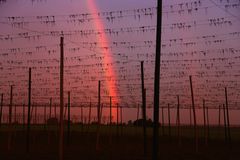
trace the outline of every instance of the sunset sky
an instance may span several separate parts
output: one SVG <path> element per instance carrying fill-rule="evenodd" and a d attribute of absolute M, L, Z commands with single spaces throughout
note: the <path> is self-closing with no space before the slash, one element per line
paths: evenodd
<path fill-rule="evenodd" d="M 152 119 L 154 70 L 156 22 L 156 0 L 18 0 L 9 0 L 0 4 L 0 93 L 4 93 L 4 104 L 8 106 L 10 85 L 14 85 L 14 94 L 13 103 L 18 105 L 27 104 L 28 74 L 28 68 L 32 66 L 32 89 L 32 103 L 36 105 L 48 105 L 49 99 L 53 97 L 53 103 L 59 106 L 59 78 L 60 36 L 64 36 L 65 69 L 64 67 L 65 79 L 64 88 L 65 103 L 67 103 L 67 92 L 71 91 L 71 104 L 73 108 L 73 115 L 78 116 L 80 113 L 79 106 L 84 106 L 84 115 L 88 116 L 88 108 L 90 101 L 96 106 L 97 102 L 97 89 L 98 81 L 101 80 L 102 90 L 101 89 L 104 116 L 108 116 L 109 110 L 109 96 L 113 96 L 113 106 L 120 105 L 123 109 L 124 121 L 136 120 L 137 106 L 141 104 L 141 92 L 140 61 L 144 61 L 145 83 L 147 98 L 147 116 Z M 240 100 L 240 49 L 239 45 L 240 33 L 240 0 L 163 0 L 162 52 L 161 71 L 160 106 L 166 111 L 168 102 L 172 108 L 173 122 L 175 122 L 177 100 L 176 95 L 180 96 L 181 117 L 184 124 L 189 122 L 189 107 L 191 107 L 191 100 L 189 80 L 189 76 L 192 75 L 195 100 L 198 123 L 202 123 L 202 100 L 206 99 L 206 106 L 210 108 L 209 112 L 211 124 L 216 124 L 218 119 L 218 107 L 225 103 L 224 87 L 228 88 L 229 105 L 232 124 L 240 124 L 239 114 Z M 116 110 L 114 109 L 114 118 L 116 118 Z M 18 113 L 23 109 L 19 108 Z M 4 110 L 6 114 L 7 106 Z"/>

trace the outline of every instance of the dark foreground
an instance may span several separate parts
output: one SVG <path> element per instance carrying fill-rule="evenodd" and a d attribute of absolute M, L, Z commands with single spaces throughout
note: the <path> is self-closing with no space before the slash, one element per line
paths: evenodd
<path fill-rule="evenodd" d="M 71 135 L 68 144 L 67 135 L 65 131 L 64 160 L 75 160 L 79 159 L 84 160 L 146 160 L 151 159 L 151 146 L 152 142 L 151 137 L 151 129 L 148 130 L 147 155 L 144 157 L 143 150 L 143 142 L 142 129 L 138 127 L 119 127 L 117 133 L 117 128 L 101 127 L 99 150 L 96 150 L 96 127 L 93 126 L 89 128 L 87 126 L 83 127 L 78 127 L 72 128 Z M 180 142 L 177 136 L 176 128 L 172 127 L 171 130 L 171 137 L 166 127 L 164 135 L 160 132 L 159 142 L 160 146 L 159 151 L 159 159 L 164 160 L 235 160 L 240 159 L 240 132 L 239 128 L 232 129 L 232 141 L 231 145 L 225 142 L 224 135 L 224 128 L 211 128 L 210 136 L 208 140 L 208 144 L 205 144 L 205 140 L 202 129 L 199 129 L 199 146 L 198 152 L 195 151 L 193 134 L 193 130 L 189 128 L 182 128 L 181 133 L 181 140 Z M 26 154 L 26 132 L 21 127 L 15 128 L 12 132 L 11 146 L 9 151 L 8 149 L 9 131 L 7 128 L 1 129 L 0 136 L 0 160 L 58 160 L 58 135 L 56 130 L 54 127 L 50 129 L 45 129 L 41 126 L 35 126 L 31 131 L 30 148 L 30 152 Z"/>

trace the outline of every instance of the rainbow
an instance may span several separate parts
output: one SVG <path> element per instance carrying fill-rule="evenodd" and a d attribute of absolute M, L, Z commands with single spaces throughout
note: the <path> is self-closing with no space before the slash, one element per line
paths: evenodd
<path fill-rule="evenodd" d="M 114 85 L 116 75 L 112 67 L 109 67 L 106 65 L 112 63 L 113 61 L 111 57 L 112 55 L 109 49 L 101 49 L 101 52 L 104 56 L 103 63 L 104 67 L 108 67 L 108 72 L 106 74 L 107 77 L 111 77 L 111 79 L 110 81 L 106 81 L 110 96 L 112 96 L 114 101 L 113 105 L 116 105 L 116 103 L 119 103 L 119 99 L 117 97 L 116 87 L 115 84 Z M 98 30 L 104 30 L 104 26 L 103 22 L 99 19 L 97 14 L 93 14 L 93 18 L 95 19 L 93 23 L 94 27 Z M 97 13 L 98 11 L 98 9 L 94 0 L 88 0 L 87 3 L 88 9 L 89 9 L 91 13 Z M 109 45 L 109 41 L 105 33 L 103 32 L 104 33 L 100 36 L 98 36 L 97 41 L 100 42 L 104 42 L 108 47 Z M 116 121 L 116 108 L 112 109 L 113 121 Z M 105 48 L 102 46 L 100 46 L 100 48 Z M 104 43 L 98 43 L 101 45 Z"/>

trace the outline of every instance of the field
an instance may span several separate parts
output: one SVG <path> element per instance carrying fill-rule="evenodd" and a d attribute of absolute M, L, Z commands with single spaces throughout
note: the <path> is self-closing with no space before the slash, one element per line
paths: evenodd
<path fill-rule="evenodd" d="M 100 128 L 100 134 L 99 149 L 96 150 L 96 137 L 97 125 L 77 125 L 75 124 L 71 126 L 70 138 L 68 142 L 67 137 L 67 128 L 65 128 L 64 151 L 64 159 L 69 160 L 81 159 L 88 160 L 106 160 L 110 159 L 119 160 L 136 160 L 151 159 L 152 145 L 152 138 L 151 140 L 152 130 L 149 126 L 147 129 L 147 155 L 144 157 L 143 150 L 143 136 L 141 127 L 131 126 L 111 126 L 102 125 Z M 164 134 L 161 126 L 160 128 L 159 133 L 159 154 L 159 159 L 170 160 L 211 160 L 215 159 L 222 160 L 232 160 L 240 158 L 240 128 L 231 128 L 231 143 L 225 141 L 224 134 L 224 127 L 217 127 L 211 126 L 209 132 L 209 136 L 207 139 L 207 145 L 204 132 L 204 128 L 201 126 L 198 127 L 198 137 L 199 143 L 197 153 L 195 150 L 194 132 L 193 127 L 187 126 L 181 126 L 180 131 L 180 136 L 178 137 L 177 127 L 171 126 L 171 135 L 169 135 L 169 127 L 164 127 Z M 58 160 L 58 131 L 56 126 L 48 126 L 45 128 L 41 125 L 32 125 L 30 135 L 30 152 L 26 154 L 26 128 L 24 129 L 22 125 L 17 125 L 13 126 L 12 132 L 9 132 L 8 126 L 1 126 L 0 139 L 0 160 Z M 9 137 L 9 133 L 11 133 L 11 150 L 7 149 Z"/>

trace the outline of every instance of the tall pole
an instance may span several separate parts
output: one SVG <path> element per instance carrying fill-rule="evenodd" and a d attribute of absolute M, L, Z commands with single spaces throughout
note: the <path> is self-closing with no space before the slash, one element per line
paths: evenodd
<path fill-rule="evenodd" d="M 189 76 L 190 83 L 191 93 L 192 107 L 193 111 L 194 125 L 194 130 L 195 144 L 195 150 L 197 153 L 198 149 L 198 140 L 197 127 L 196 114 L 195 109 L 194 96 L 193 89 L 192 80 L 192 76 Z"/>
<path fill-rule="evenodd" d="M 67 137 L 68 145 L 70 142 L 70 91 L 68 91 L 68 124 Z"/>
<path fill-rule="evenodd" d="M 225 135 L 224 133 L 225 137 L 225 142 L 227 142 L 228 138 L 227 126 L 226 117 L 225 105 L 223 103 L 223 111 L 224 117 L 223 115 L 224 121 L 224 129 L 225 133 L 224 131 Z"/>
<path fill-rule="evenodd" d="M 1 98 L 0 111 L 0 127 L 2 123 L 2 119 L 3 107 L 3 93 L 1 94 Z"/>
<path fill-rule="evenodd" d="M 152 158 L 153 160 L 157 160 L 158 159 L 159 141 L 159 103 L 160 91 L 159 93 L 160 85 L 160 68 L 161 50 L 161 37 L 162 19 L 162 0 L 158 0 L 157 3 L 157 23 L 156 42 L 156 51 L 155 62 L 155 66 L 154 85 L 154 107 L 153 114 L 154 118 L 153 127 L 153 153 Z"/>
<path fill-rule="evenodd" d="M 28 154 L 29 153 L 30 145 L 30 129 L 31 113 L 31 82 L 32 84 L 31 79 L 31 68 L 29 68 L 29 79 L 28 86 L 29 84 L 28 89 L 28 110 L 27 125 L 27 142 L 26 146 L 27 144 L 26 148 Z"/>
<path fill-rule="evenodd" d="M 50 98 L 50 102 L 49 107 L 50 107 L 49 110 L 50 108 L 50 113 L 49 118 L 51 118 L 52 114 L 51 116 L 52 112 L 52 98 Z"/>
<path fill-rule="evenodd" d="M 99 140 L 100 134 L 99 136 L 100 132 L 99 134 L 100 129 L 101 119 L 101 81 L 98 81 L 98 100 L 97 113 L 98 121 L 97 132 L 96 147 L 96 151 L 99 151 L 100 147 L 99 144 Z"/>
<path fill-rule="evenodd" d="M 9 128 L 8 143 L 8 152 L 11 148 L 12 134 L 11 136 L 12 132 L 11 134 L 12 130 L 12 106 L 13 92 L 12 94 L 13 90 L 13 86 L 11 84 L 10 91 L 10 97 L 9 112 Z"/>
<path fill-rule="evenodd" d="M 47 120 L 46 115 L 46 105 L 44 105 L 44 130 L 46 130 L 46 118 Z"/>
<path fill-rule="evenodd" d="M 170 108 L 170 104 L 168 102 L 168 129 L 169 137 L 171 137 L 171 117 Z"/>
<path fill-rule="evenodd" d="M 228 138 L 228 142 L 231 146 L 231 139 L 230 124 L 229 116 L 228 103 L 228 96 L 227 89 L 225 86 L 225 95 L 226 107 L 226 111 L 227 125 Z"/>
<path fill-rule="evenodd" d="M 145 157 L 147 153 L 147 149 L 146 134 L 146 98 L 145 93 L 144 78 L 144 61 L 141 61 L 141 79 L 142 95 L 142 110 L 143 126 L 143 139 L 144 155 Z"/>
<path fill-rule="evenodd" d="M 60 39 L 60 121 L 59 138 L 59 160 L 63 160 L 63 120 L 64 104 L 64 51 L 63 47 L 64 43 L 64 39 L 62 36 Z"/>
<path fill-rule="evenodd" d="M 208 143 L 207 135 L 206 124 L 206 112 L 205 103 L 205 99 L 203 99 L 203 110 L 204 124 L 204 131 L 205 145 L 209 144 Z"/>
<path fill-rule="evenodd" d="M 23 116 L 22 119 L 23 117 L 22 121 L 23 129 L 25 126 L 25 104 L 23 104 L 22 110 L 23 108 L 22 113 Z"/>
<path fill-rule="evenodd" d="M 110 118 L 109 121 L 110 119 L 110 127 L 112 124 L 112 97 L 110 95 L 110 112 L 109 110 L 110 114 L 109 112 L 110 116 L 109 114 Z"/>
<path fill-rule="evenodd" d="M 177 128 L 178 140 L 178 144 L 180 147 L 181 143 L 181 138 L 180 123 L 181 123 L 180 120 L 180 104 L 179 95 L 177 95 Z"/>

